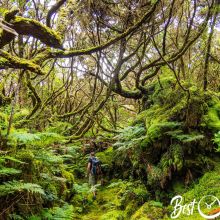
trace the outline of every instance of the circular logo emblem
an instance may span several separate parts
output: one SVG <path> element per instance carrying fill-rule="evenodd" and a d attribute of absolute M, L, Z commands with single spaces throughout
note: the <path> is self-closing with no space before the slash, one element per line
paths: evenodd
<path fill-rule="evenodd" d="M 218 198 L 212 195 L 207 195 L 202 197 L 198 204 L 198 210 L 200 215 L 206 219 L 213 219 L 218 217 L 219 215 L 220 217 L 220 202 Z"/>

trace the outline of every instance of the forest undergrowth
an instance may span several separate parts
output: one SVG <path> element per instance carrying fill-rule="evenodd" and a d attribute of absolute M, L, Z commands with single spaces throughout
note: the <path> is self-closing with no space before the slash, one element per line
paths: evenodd
<path fill-rule="evenodd" d="M 1 183 L 0 188 L 0 201 L 1 219 L 25 219 L 29 220 L 48 219 L 121 220 L 125 219 L 138 220 L 169 219 L 173 209 L 169 202 L 176 195 L 182 195 L 187 203 L 206 195 L 213 195 L 220 198 L 220 107 L 220 94 L 209 91 L 203 92 L 193 84 L 189 85 L 190 95 L 180 89 L 171 75 L 164 75 L 159 82 L 155 81 L 153 85 L 153 93 L 146 102 L 146 107 L 124 128 L 119 130 L 118 134 L 111 134 L 108 138 L 108 144 L 104 145 L 104 137 L 95 138 L 89 133 L 86 138 L 91 141 L 88 145 L 82 139 L 71 143 L 64 136 L 69 123 L 59 121 L 54 121 L 42 131 L 37 131 L 30 128 L 18 128 L 21 121 L 28 113 L 28 109 L 16 109 L 10 134 L 7 133 L 10 106 L 1 107 L 0 120 L 1 131 L 0 172 Z M 89 153 L 94 150 L 102 163 L 104 184 L 97 184 L 97 199 L 93 201 L 91 189 L 88 184 L 88 180 L 85 176 Z M 195 208 L 193 215 L 182 214 L 180 219 L 203 219 Z"/>
<path fill-rule="evenodd" d="M 220 219 L 220 61 L 219 51 L 220 45 L 220 0 L 52 0 L 0 0 L 0 220 L 147 220 L 180 219 L 185 220 Z M 88 183 L 90 152 L 94 152 L 101 162 L 102 173 L 97 184 L 91 188 Z M 97 198 L 93 193 L 97 190 Z"/>

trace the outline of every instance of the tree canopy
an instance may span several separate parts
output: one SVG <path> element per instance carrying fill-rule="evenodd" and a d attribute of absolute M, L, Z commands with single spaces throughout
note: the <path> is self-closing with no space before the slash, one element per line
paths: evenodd
<path fill-rule="evenodd" d="M 156 78 L 160 81 L 160 74 L 167 68 L 173 73 L 181 89 L 190 94 L 187 84 L 182 86 L 181 80 L 195 81 L 206 90 L 210 82 L 218 80 L 218 65 L 219 60 L 217 51 L 212 45 L 218 44 L 217 35 L 214 31 L 218 24 L 218 2 L 212 1 L 89 1 L 66 1 L 62 0 L 57 2 L 45 1 L 2 1 L 1 11 L 2 15 L 2 23 L 7 25 L 18 33 L 18 38 L 15 34 L 3 29 L 0 36 L 1 57 L 0 68 L 4 70 L 1 74 L 2 87 L 1 102 L 9 102 L 13 98 L 26 104 L 30 103 L 33 108 L 22 124 L 31 119 L 37 118 L 43 112 L 47 111 L 48 119 L 52 117 L 60 117 L 66 120 L 71 120 L 76 116 L 82 119 L 81 115 L 87 115 L 87 120 L 80 120 L 80 126 L 76 119 L 74 130 L 71 134 L 72 138 L 81 137 L 94 123 L 94 119 L 105 104 L 114 94 L 118 94 L 122 97 L 134 100 L 141 100 L 146 103 L 148 97 L 152 92 L 151 81 Z M 215 69 L 214 74 L 209 74 L 210 68 Z M 52 103 L 53 109 L 48 109 L 48 103 Z M 12 83 L 10 87 L 5 86 L 8 81 Z M 85 95 L 91 100 L 82 99 Z"/>

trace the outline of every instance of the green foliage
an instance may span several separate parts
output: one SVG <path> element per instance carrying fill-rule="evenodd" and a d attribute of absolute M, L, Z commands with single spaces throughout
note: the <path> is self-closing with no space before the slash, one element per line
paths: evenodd
<path fill-rule="evenodd" d="M 163 174 L 162 169 L 156 166 L 152 166 L 151 169 L 151 170 L 148 174 L 148 184 L 154 186 L 155 186 L 156 183 L 156 187 L 160 182 L 161 178 Z"/>
<path fill-rule="evenodd" d="M 132 139 L 141 137 L 145 132 L 145 129 L 143 125 L 138 125 L 134 126 L 130 126 L 123 129 L 120 133 L 120 134 L 115 137 L 117 140 L 122 141 L 123 141 L 123 143 L 127 141 L 129 143 L 130 140 Z M 120 146 L 120 143 L 116 143 L 115 146 Z"/>
<path fill-rule="evenodd" d="M 219 158 L 220 146 L 220 94 L 201 89 L 202 84 L 205 88 L 207 74 L 207 89 L 219 91 L 218 35 L 211 30 L 216 30 L 218 18 L 214 1 L 212 7 L 208 7 L 209 1 L 176 1 L 162 1 L 157 0 L 143 1 L 99 1 L 51 0 L 37 1 L 17 0 L 1 1 L 0 13 L 3 20 L 0 19 L 0 143 L 0 209 L 1 219 L 46 220 L 80 220 L 151 220 L 167 219 L 165 205 L 178 187 L 172 187 L 175 182 L 181 183 L 179 189 L 189 201 L 204 194 L 213 194 L 219 197 L 219 169 L 211 170 Z M 97 152 L 97 156 L 102 162 L 102 175 L 103 185 L 98 184 L 90 189 L 85 177 L 88 153 L 93 150 Z M 19 32 L 18 38 L 3 29 L 4 24 Z M 92 200 L 92 193 L 96 188 L 98 192 L 96 200 Z M 156 45 L 161 46 L 159 49 L 167 62 L 155 50 Z M 100 147 L 98 138 L 108 143 Z M 189 10 L 194 3 L 195 8 L 194 13 Z M 61 35 L 52 30 L 57 30 Z"/>
<path fill-rule="evenodd" d="M 8 156 L 1 156 L 0 159 L 0 177 L 3 176 L 7 176 L 19 174 L 21 173 L 21 170 L 16 169 L 12 167 L 13 168 L 9 167 L 6 167 L 8 161 L 12 161 L 16 163 L 23 164 L 25 164 L 21 161 L 16 159 L 16 158 Z"/>
<path fill-rule="evenodd" d="M 4 176 L 13 175 L 21 173 L 21 170 L 14 169 L 14 168 L 0 167 L 0 176 Z"/>
<path fill-rule="evenodd" d="M 215 134 L 214 142 L 216 143 L 218 147 L 217 146 L 217 151 L 220 152 L 220 130 L 219 132 Z"/>
<path fill-rule="evenodd" d="M 41 218 L 37 216 L 32 216 L 27 219 L 29 220 L 41 220 Z"/>
<path fill-rule="evenodd" d="M 29 219 L 43 219 L 37 215 L 42 207 L 43 202 L 46 207 L 57 206 L 56 210 L 51 211 L 51 219 L 60 218 L 64 215 L 68 214 L 68 210 L 64 207 L 63 210 L 63 214 L 59 215 L 60 210 L 58 208 L 69 194 L 74 180 L 73 174 L 69 172 L 68 165 L 64 164 L 65 162 L 71 160 L 72 156 L 65 153 L 62 146 L 64 139 L 62 135 L 52 132 L 48 130 L 44 132 L 30 132 L 26 129 L 16 129 L 12 126 L 11 131 L 9 136 L 5 136 L 6 132 L 3 130 L 2 134 L 7 141 L 6 147 L 11 150 L 8 152 L 2 152 L 6 155 L 0 157 L 0 176 L 3 183 L 0 187 L 0 200 L 7 197 L 8 201 L 19 194 L 23 195 L 22 199 L 25 200 L 36 201 L 36 205 L 32 208 L 24 209 L 17 208 L 11 216 L 10 219 L 27 219 L 28 214 L 35 214 Z M 7 129 L 8 114 L 7 109 L 4 110 L 7 119 L 6 123 L 2 129 Z M 0 208 L 4 209 L 11 204 L 1 203 Z M 20 119 L 24 116 L 19 116 L 19 111 L 17 116 L 16 114 L 15 121 Z M 18 200 L 17 204 L 19 208 L 23 200 Z M 57 153 L 59 149 L 59 155 Z"/>
<path fill-rule="evenodd" d="M 14 220 L 23 220 L 23 219 L 20 215 L 14 214 L 10 214 L 9 217 L 9 219 Z"/>
<path fill-rule="evenodd" d="M 131 220 L 142 220 L 159 219 L 163 219 L 164 215 L 164 211 L 163 210 L 160 206 L 161 206 L 161 204 L 153 202 L 147 202 L 142 206 L 132 215 Z M 159 208 L 158 206 L 159 204 Z"/>
<path fill-rule="evenodd" d="M 206 117 L 206 121 L 209 127 L 218 131 L 219 129 L 220 131 L 220 102 L 218 99 L 218 102 L 213 105 L 214 106 L 209 107 L 208 113 Z"/>
<path fill-rule="evenodd" d="M 131 215 L 137 210 L 139 206 L 145 202 L 149 198 L 149 193 L 144 185 L 139 181 L 124 181 L 120 180 L 113 180 L 109 185 L 105 187 L 101 187 L 98 191 L 97 198 L 97 202 L 93 202 L 91 205 L 88 201 L 88 205 L 84 211 L 79 217 L 83 219 L 105 219 L 103 220 L 112 219 L 130 219 Z"/>
<path fill-rule="evenodd" d="M 60 135 L 56 133 L 46 132 L 33 133 L 29 133 L 25 131 L 21 130 L 20 131 L 16 130 L 10 134 L 8 138 L 11 145 L 23 144 L 27 145 L 38 146 L 45 146 L 50 145 L 56 142 L 60 142 L 64 140 L 63 136 Z"/>
<path fill-rule="evenodd" d="M 33 134 L 25 132 L 21 132 L 23 131 L 19 132 L 14 132 L 9 135 L 9 141 L 22 144 L 30 144 L 34 142 L 35 141 L 40 140 L 40 138 L 37 134 Z"/>
<path fill-rule="evenodd" d="M 13 180 L 15 181 L 10 181 L 5 183 L 1 185 L 0 186 L 0 196 L 6 196 L 6 195 L 25 191 L 33 193 L 38 193 L 42 195 L 44 195 L 44 190 L 39 185 L 31 183 L 24 183 L 20 181 L 17 181 Z"/>
<path fill-rule="evenodd" d="M 205 174 L 189 188 L 185 188 L 185 193 L 181 193 L 181 195 L 184 199 L 184 204 L 192 202 L 195 198 L 197 202 L 198 201 L 204 196 L 208 195 L 212 195 L 217 197 L 218 198 L 220 197 L 220 193 L 219 189 L 220 185 L 220 175 L 219 162 L 217 162 L 214 170 Z M 194 209 L 193 215 L 190 216 L 190 219 L 201 220 L 201 215 L 199 214 L 197 209 Z M 182 215 L 178 218 L 185 220 L 189 219 L 188 215 L 181 214 Z M 169 212 L 168 216 L 173 211 L 173 207 L 169 206 L 168 205 L 167 210 Z M 174 190 L 175 195 L 179 194 L 179 192 L 175 191 Z M 209 211 L 211 210 L 206 210 Z"/>
<path fill-rule="evenodd" d="M 36 159 L 41 161 L 46 164 L 48 163 L 49 164 L 61 164 L 63 163 L 63 159 L 61 155 L 55 155 L 50 151 L 41 151 L 41 153 L 36 154 L 36 158 L 35 156 Z"/>
<path fill-rule="evenodd" d="M 108 186 L 96 185 L 98 192 L 96 201 L 92 200 L 92 191 L 84 178 L 86 165 L 88 159 L 80 141 L 74 143 L 66 144 L 64 136 L 71 130 L 71 122 L 54 121 L 41 132 L 28 128 L 16 129 L 16 124 L 28 114 L 28 110 L 23 109 L 16 112 L 9 137 L 5 136 L 8 125 L 8 120 L 10 113 L 10 108 L 5 108 L 0 115 L 1 133 L 6 140 L 5 148 L 9 150 L 5 156 L 0 157 L 0 176 L 4 183 L 0 187 L 0 199 L 11 198 L 20 193 L 24 193 L 24 200 L 34 201 L 39 199 L 36 208 L 32 207 L 28 210 L 24 210 L 14 207 L 15 213 L 9 218 L 14 219 L 100 219 L 161 219 L 166 218 L 164 204 L 157 199 L 163 199 L 163 190 L 171 190 L 172 182 L 190 179 L 188 172 L 196 176 L 201 175 L 204 170 L 211 169 L 210 155 L 214 153 L 214 148 L 212 142 L 213 137 L 216 145 L 220 148 L 220 134 L 217 126 L 219 118 L 218 99 L 208 98 L 195 87 L 190 87 L 191 97 L 187 101 L 187 94 L 179 90 L 173 77 L 169 75 L 160 78 L 160 84 L 157 79 L 153 82 L 154 88 L 153 94 L 149 97 L 151 105 L 137 116 L 136 120 L 129 126 L 121 130 L 114 138 L 117 142 L 104 151 L 96 153 L 101 162 L 105 172 L 104 179 L 111 181 Z M 214 183 L 214 191 L 208 191 L 202 179 L 199 183 L 200 187 L 196 185 L 191 193 L 201 194 L 203 190 L 209 193 L 216 193 L 219 179 L 207 176 L 208 186 Z M 112 176 L 127 180 L 109 180 Z M 172 193 L 164 195 L 166 199 L 170 197 Z M 184 189 L 180 192 L 185 192 L 184 183 L 182 183 Z M 204 121 L 200 120 L 204 114 Z M 86 135 L 92 135 L 92 131 Z M 216 171 L 211 175 L 217 175 Z M 20 207 L 20 201 L 16 206 Z M 191 198 L 191 194 L 186 197 Z"/>
<path fill-rule="evenodd" d="M 17 122 L 23 119 L 29 114 L 29 110 L 25 108 L 24 108 L 20 109 L 20 110 L 15 112 L 13 116 L 13 120 L 16 122 Z"/>
<path fill-rule="evenodd" d="M 149 143 L 154 141 L 156 139 L 160 138 L 165 131 L 174 129 L 175 128 L 180 126 L 181 124 L 181 123 L 173 121 L 172 122 L 166 121 L 164 122 L 157 122 L 150 125 L 149 126 L 147 130 L 147 136 L 145 141 L 146 142 L 144 143 L 149 142 Z"/>
<path fill-rule="evenodd" d="M 101 216 L 100 220 L 110 220 L 108 219 L 115 220 L 123 220 L 125 219 L 125 215 L 123 211 L 119 210 L 113 210 L 111 211 L 110 211 L 106 213 Z"/>
<path fill-rule="evenodd" d="M 61 134 L 64 134 L 66 131 L 67 130 L 71 128 L 73 126 L 69 123 L 67 122 L 55 121 L 57 122 L 52 122 L 54 123 L 50 124 L 50 126 L 46 128 L 46 132 Z"/>
<path fill-rule="evenodd" d="M 1 129 L 6 129 L 7 125 L 7 121 L 8 123 L 7 118 L 7 114 L 3 113 L 5 112 L 0 112 L 0 129 L 3 130 Z"/>
<path fill-rule="evenodd" d="M 42 212 L 42 219 L 53 220 L 59 220 L 61 219 L 66 220 L 70 220 L 74 219 L 74 209 L 72 205 L 66 204 L 61 207 L 55 207 L 51 209 L 45 210 Z"/>
<path fill-rule="evenodd" d="M 189 134 L 184 134 L 182 130 L 172 130 L 174 131 L 169 131 L 165 133 L 171 136 L 171 137 L 176 139 L 184 143 L 193 142 L 195 142 L 204 138 L 206 137 L 204 135 L 199 133 L 200 132 L 193 132 Z"/>
<path fill-rule="evenodd" d="M 5 134 L 8 127 L 10 115 L 12 110 L 10 106 L 7 106 L 0 108 L 0 128 L 3 132 L 1 133 Z M 20 109 L 16 108 L 14 109 L 15 113 L 13 114 L 13 118 L 11 130 L 13 131 L 14 129 L 14 125 L 15 125 L 25 118 L 28 114 L 29 113 L 28 109 L 24 108 Z"/>
<path fill-rule="evenodd" d="M 134 125 L 136 126 L 131 126 L 122 130 L 122 131 L 117 137 L 117 142 L 113 145 L 113 149 L 116 149 L 114 159 L 117 163 L 122 165 L 123 163 L 126 159 L 130 159 L 133 164 L 135 164 L 137 160 L 139 155 L 142 150 L 140 146 L 141 146 L 141 142 L 145 139 L 145 133 L 146 131 L 143 125 L 139 124 Z"/>
<path fill-rule="evenodd" d="M 123 168 L 123 176 L 126 178 L 136 175 L 143 179 L 147 177 L 147 184 L 154 188 L 163 188 L 172 180 L 175 175 L 187 176 L 186 169 L 194 169 L 198 173 L 194 175 L 199 175 L 206 170 L 212 167 L 211 161 L 205 152 L 214 152 L 215 148 L 211 141 L 210 130 L 206 130 L 208 126 L 216 129 L 219 117 L 219 107 L 218 109 L 219 98 L 199 90 L 195 85 L 187 83 L 183 86 L 188 86 L 191 94 L 188 100 L 187 93 L 180 91 L 176 84 L 176 80 L 171 75 L 162 74 L 160 78 L 160 84 L 156 79 L 153 83 L 154 87 L 154 92 L 150 97 L 151 105 L 138 115 L 132 126 L 127 127 L 117 137 L 117 142 L 113 145 L 115 150 L 115 158 L 116 164 Z M 218 134 L 216 134 L 214 141 L 218 144 Z M 196 164 L 197 169 L 193 168 Z M 194 160 L 194 163 L 189 162 Z M 204 127 L 204 120 L 206 124 Z"/>
<path fill-rule="evenodd" d="M 73 188 L 74 190 L 77 194 L 81 194 L 83 196 L 87 194 L 88 194 L 89 188 L 88 184 L 87 183 L 81 184 L 76 184 L 78 183 L 74 184 Z"/>
<path fill-rule="evenodd" d="M 98 152 L 96 155 L 102 163 L 101 166 L 103 171 L 108 175 L 108 174 L 112 168 L 113 166 L 114 161 L 114 157 L 115 151 L 114 152 L 113 147 L 109 147 L 109 148 L 102 152 Z"/>
<path fill-rule="evenodd" d="M 17 158 L 9 156 L 5 155 L 7 156 L 3 156 L 0 158 L 5 160 L 3 161 L 7 160 L 15 162 L 21 164 L 26 164 L 22 161 L 17 159 Z"/>

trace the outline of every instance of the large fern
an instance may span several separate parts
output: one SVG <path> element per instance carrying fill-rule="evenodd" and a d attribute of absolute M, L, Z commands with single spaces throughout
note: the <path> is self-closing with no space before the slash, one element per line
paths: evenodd
<path fill-rule="evenodd" d="M 188 134 L 186 133 L 182 133 L 184 132 L 180 129 L 176 129 L 176 130 L 166 132 L 165 134 L 169 135 L 170 136 L 174 139 L 178 140 L 184 143 L 194 142 L 202 139 L 205 137 L 204 135 L 198 132 L 193 132 Z"/>
<path fill-rule="evenodd" d="M 0 176 L 6 176 L 13 175 L 21 173 L 21 170 L 15 169 L 14 168 L 0 167 Z"/>
<path fill-rule="evenodd" d="M 21 173 L 21 170 L 14 168 L 8 167 L 6 166 L 8 161 L 12 161 L 16 163 L 23 164 L 25 163 L 13 157 L 9 156 L 1 156 L 0 159 L 0 176 L 8 176 L 17 174 Z"/>
<path fill-rule="evenodd" d="M 9 143 L 13 145 L 22 144 L 34 146 L 47 146 L 54 143 L 55 142 L 62 142 L 64 139 L 64 137 L 56 133 L 46 132 L 44 132 L 30 133 L 24 130 L 18 130 L 11 132 L 11 133 L 8 137 Z"/>
<path fill-rule="evenodd" d="M 33 193 L 38 193 L 43 195 L 45 194 L 43 189 L 38 184 L 28 183 L 24 183 L 20 181 L 13 180 L 5 183 L 1 185 L 0 186 L 0 196 L 5 196 L 11 194 L 13 194 L 17 192 L 21 192 L 25 191 Z"/>
<path fill-rule="evenodd" d="M 44 210 L 42 214 L 42 219 L 53 220 L 73 220 L 74 218 L 74 209 L 72 205 L 65 204 L 64 206 L 60 207 L 55 207 L 51 209 L 47 210 Z"/>

